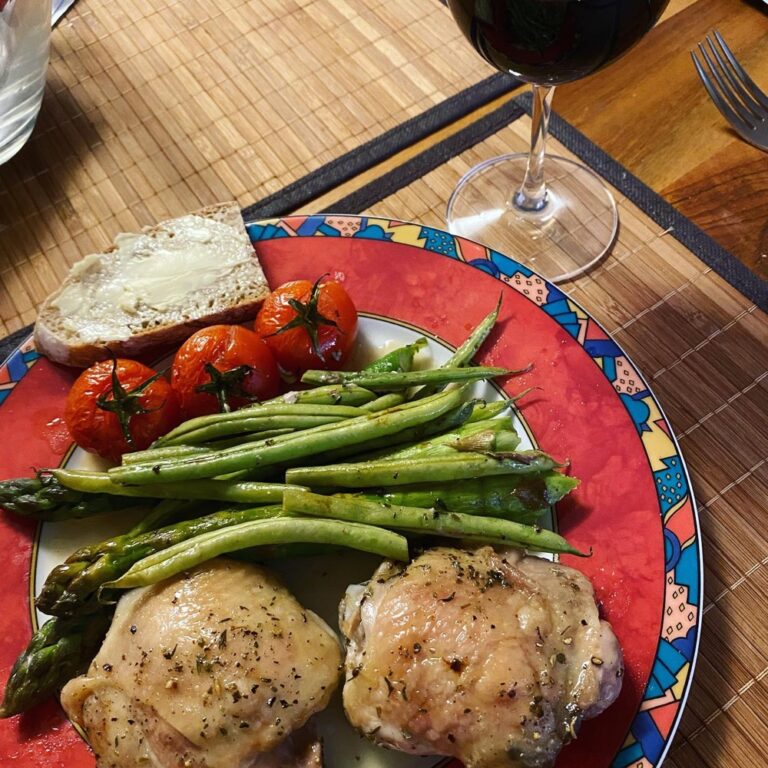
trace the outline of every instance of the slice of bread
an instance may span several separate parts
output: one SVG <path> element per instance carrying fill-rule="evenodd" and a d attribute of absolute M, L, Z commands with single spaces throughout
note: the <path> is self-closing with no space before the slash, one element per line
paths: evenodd
<path fill-rule="evenodd" d="M 237 204 L 229 201 L 145 228 L 141 234 L 119 234 L 113 246 L 103 253 L 90 255 L 74 265 L 61 287 L 44 302 L 40 309 L 34 333 L 37 350 L 56 362 L 83 367 L 110 356 L 136 357 L 183 340 L 200 327 L 220 322 L 237 323 L 255 315 L 269 288 L 247 233 Z"/>

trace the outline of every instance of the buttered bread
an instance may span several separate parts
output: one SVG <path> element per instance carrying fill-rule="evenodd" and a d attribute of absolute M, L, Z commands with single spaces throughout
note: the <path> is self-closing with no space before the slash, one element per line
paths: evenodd
<path fill-rule="evenodd" d="M 220 322 L 237 323 L 253 315 L 270 290 L 244 226 L 237 203 L 231 202 L 209 207 L 159 224 L 136 234 L 119 234 L 107 252 L 87 256 L 75 264 L 59 290 L 50 296 L 42 306 L 35 327 L 35 341 L 38 351 L 57 362 L 84 367 L 111 355 L 133 357 L 185 339 L 199 327 Z"/>

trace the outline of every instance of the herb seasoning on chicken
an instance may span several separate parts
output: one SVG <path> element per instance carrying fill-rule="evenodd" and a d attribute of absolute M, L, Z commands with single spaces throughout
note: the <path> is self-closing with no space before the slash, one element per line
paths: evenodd
<path fill-rule="evenodd" d="M 341 606 L 341 627 L 348 640 L 343 706 L 351 723 L 375 742 L 413 754 L 455 756 L 469 768 L 544 768 L 552 765 L 562 746 L 576 736 L 580 721 L 600 713 L 618 697 L 623 671 L 621 651 L 609 623 L 600 620 L 591 585 L 585 576 L 569 567 L 515 551 L 495 552 L 490 546 L 471 550 L 437 548 L 427 551 L 406 567 L 384 562 L 369 583 L 350 587 Z"/>
<path fill-rule="evenodd" d="M 62 703 L 70 718 L 84 729 L 101 768 L 145 765 L 160 768 L 278 768 L 305 768 L 322 765 L 319 742 L 305 724 L 312 714 L 325 707 L 338 683 L 341 654 L 336 637 L 320 618 L 303 608 L 272 574 L 260 567 L 226 560 L 213 560 L 189 572 L 147 588 L 132 591 L 120 600 L 109 634 L 86 675 L 69 682 L 62 691 Z"/>

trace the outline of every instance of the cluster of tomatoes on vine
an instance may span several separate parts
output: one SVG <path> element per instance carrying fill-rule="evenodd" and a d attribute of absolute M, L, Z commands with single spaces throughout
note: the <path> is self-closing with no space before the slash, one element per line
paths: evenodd
<path fill-rule="evenodd" d="M 67 399 L 64 419 L 73 438 L 82 448 L 116 462 L 126 452 L 144 449 L 183 420 L 220 411 L 234 410 L 278 395 L 283 381 L 294 383 L 307 369 L 340 369 L 353 347 L 357 329 L 357 310 L 342 284 L 322 277 L 313 283 L 305 279 L 289 282 L 274 290 L 265 300 L 250 330 L 242 325 L 213 325 L 197 331 L 184 342 L 175 355 L 168 378 L 143 364 L 129 359 L 104 360 L 85 370 L 74 383 Z"/>

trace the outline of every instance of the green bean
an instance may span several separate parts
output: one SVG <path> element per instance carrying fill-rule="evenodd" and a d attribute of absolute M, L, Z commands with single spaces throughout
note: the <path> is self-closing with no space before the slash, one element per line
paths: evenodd
<path fill-rule="evenodd" d="M 64 487 L 87 493 L 104 493 L 117 496 L 132 496 L 144 498 L 156 498 L 221 501 L 234 503 L 257 504 L 267 504 L 281 501 L 285 485 L 278 483 L 239 482 L 216 480 L 199 480 L 182 483 L 152 484 L 144 486 L 129 486 L 113 482 L 108 473 L 59 469 L 50 471 Z"/>
<path fill-rule="evenodd" d="M 122 464 L 142 464 L 153 463 L 162 459 L 176 458 L 209 452 L 213 450 L 227 448 L 259 440 L 263 440 L 292 433 L 296 430 L 292 428 L 283 428 L 281 429 L 267 430 L 252 434 L 239 435 L 234 438 L 218 439 L 209 443 L 202 443 L 198 445 L 170 445 L 166 447 L 151 448 L 124 454 L 122 458 Z"/>
<path fill-rule="evenodd" d="M 467 419 L 474 405 L 474 400 L 463 403 L 435 420 L 406 429 L 393 435 L 386 435 L 358 445 L 344 447 L 323 453 L 318 459 L 324 463 L 335 462 L 352 457 L 359 460 L 361 456 L 368 457 L 369 453 L 394 448 L 400 445 L 411 443 L 451 430 L 463 424 Z"/>
<path fill-rule="evenodd" d="M 273 438 L 267 438 L 255 439 L 259 436 L 254 435 L 252 440 L 246 441 L 254 444 L 258 444 L 264 446 L 271 446 L 280 443 L 292 441 L 295 439 L 303 439 L 305 432 L 304 430 L 291 430 L 291 431 Z M 319 434 L 328 430 L 335 430 L 339 425 L 338 421 L 333 423 L 327 424 L 312 428 L 312 434 Z M 419 404 L 405 401 L 396 403 L 399 406 L 398 411 L 404 411 Z M 247 447 L 242 441 L 231 446 L 235 450 L 241 447 L 244 451 Z M 360 411 L 361 415 L 365 415 L 368 412 L 361 406 Z M 395 407 L 395 404 L 386 408 L 382 408 L 378 410 L 389 410 Z M 215 442 L 210 444 L 211 449 L 217 446 Z"/>
<path fill-rule="evenodd" d="M 272 399 L 263 402 L 262 405 L 267 405 L 279 403 L 294 404 L 315 404 L 360 406 L 376 398 L 376 394 L 354 384 L 343 384 L 289 392 Z"/>
<path fill-rule="evenodd" d="M 311 544 L 324 544 L 352 548 L 394 559 L 408 561 L 407 541 L 403 536 L 372 526 L 328 520 L 313 520 L 293 518 L 276 519 L 250 522 L 200 536 L 140 560 L 118 579 L 105 583 L 101 589 L 123 589 L 149 585 L 165 579 L 223 554 L 252 547 L 302 543 Z"/>
<path fill-rule="evenodd" d="M 132 565 L 148 555 L 166 549 L 175 544 L 198 536 L 202 534 L 251 521 L 274 518 L 282 514 L 281 506 L 266 506 L 241 509 L 223 510 L 197 518 L 177 522 L 157 530 L 152 530 L 139 535 L 126 534 L 80 548 L 63 563 L 55 567 L 48 576 L 36 600 L 37 607 L 45 613 L 58 616 L 68 616 L 88 611 L 99 605 L 93 601 L 94 594 L 104 582 L 117 578 L 127 571 Z"/>
<path fill-rule="evenodd" d="M 499 315 L 503 295 L 500 294 L 496 307 L 483 319 L 466 340 L 451 356 L 444 365 L 444 367 L 460 367 L 468 365 L 487 337 L 493 328 Z"/>
<path fill-rule="evenodd" d="M 362 462 L 423 457 L 427 455 L 450 454 L 453 452 L 446 449 L 446 444 L 459 439 L 463 436 L 489 430 L 496 431 L 504 428 L 505 422 L 501 420 L 491 420 L 471 423 L 469 418 L 455 427 L 445 429 L 434 435 L 421 440 L 409 441 L 399 445 L 390 445 L 381 449 L 358 454 L 355 458 L 358 462 Z"/>
<path fill-rule="evenodd" d="M 226 449 L 175 461 L 161 461 L 151 465 L 135 465 L 116 467 L 110 470 L 110 477 L 118 483 L 131 484 L 155 483 L 210 478 L 244 469 L 255 469 L 285 462 L 296 462 L 308 456 L 321 454 L 341 446 L 358 445 L 384 435 L 392 435 L 414 426 L 434 420 L 461 404 L 463 391 L 458 389 L 445 392 L 415 404 L 405 404 L 377 413 L 348 419 L 340 423 L 309 429 L 296 434 L 275 438 L 273 442 L 256 443 L 237 448 Z"/>
<path fill-rule="evenodd" d="M 192 445 L 170 445 L 163 447 L 151 448 L 139 451 L 130 452 L 123 455 L 121 460 L 123 464 L 128 464 L 145 463 L 163 459 L 178 458 L 189 456 L 205 452 L 211 449 L 204 446 Z"/>
<path fill-rule="evenodd" d="M 557 502 L 578 485 L 578 480 L 555 472 L 550 472 L 542 475 L 495 476 L 453 482 L 423 483 L 376 489 L 362 495 L 366 498 L 392 504 L 413 507 L 428 508 L 509 519 L 523 523 L 532 523 L 545 514 L 551 505 Z"/>
<path fill-rule="evenodd" d="M 188 445 L 195 445 L 206 444 L 211 448 L 217 447 L 215 441 L 221 438 L 227 438 L 237 435 L 247 435 L 251 434 L 258 438 L 265 439 L 260 433 L 267 432 L 272 433 L 276 430 L 290 429 L 294 431 L 342 421 L 351 416 L 339 414 L 322 415 L 271 416 L 263 418 L 255 417 L 229 422 L 222 422 L 191 431 L 168 441 L 164 444 L 169 446 L 181 444 Z M 355 415 L 360 415 L 362 410 L 355 408 Z M 335 408 L 335 406 L 322 406 L 326 408 Z"/>
<path fill-rule="evenodd" d="M 210 442 L 201 443 L 200 446 L 195 446 L 205 450 L 229 448 L 247 443 L 251 443 L 274 438 L 279 436 L 283 436 L 293 434 L 298 431 L 294 428 L 283 428 L 279 429 L 267 430 L 249 434 L 243 434 L 228 438 L 217 439 Z"/>
<path fill-rule="evenodd" d="M 523 474 L 539 474 L 563 466 L 547 455 L 536 450 L 516 453 L 489 455 L 469 453 L 458 453 L 454 456 L 441 456 L 422 458 L 409 458 L 389 461 L 385 460 L 311 467 L 300 467 L 289 469 L 286 473 L 286 482 L 312 487 L 374 487 L 426 482 L 450 481 L 497 475 Z"/>
<path fill-rule="evenodd" d="M 460 368 L 468 365 L 487 337 L 494 326 L 499 314 L 502 298 L 501 294 L 494 310 L 485 317 L 465 341 L 449 358 L 440 368 Z M 432 383 L 421 388 L 412 395 L 412 399 L 421 399 L 443 389 L 444 385 Z"/>
<path fill-rule="evenodd" d="M 456 382 L 470 382 L 517 373 L 508 369 L 495 367 L 476 367 L 474 368 L 443 368 L 405 372 L 393 372 L 379 373 L 314 370 L 307 371 L 302 377 L 302 383 L 312 384 L 354 383 L 377 392 L 399 391 L 426 384 L 444 384 Z"/>
<path fill-rule="evenodd" d="M 584 555 L 569 544 L 564 538 L 553 532 L 537 526 L 529 526 L 502 519 L 407 507 L 355 498 L 323 496 L 303 490 L 299 491 L 290 490 L 283 497 L 283 510 L 290 515 L 308 515 L 380 526 L 418 533 L 466 539 L 507 546 L 521 547 L 538 551 Z"/>
<path fill-rule="evenodd" d="M 361 409 L 371 412 L 375 412 L 399 405 L 406 401 L 405 395 L 399 392 L 392 392 L 380 396 L 374 400 L 362 406 Z"/>
<path fill-rule="evenodd" d="M 207 416 L 192 419 L 156 441 L 155 447 L 196 444 L 236 434 L 286 428 L 301 429 L 338 421 L 360 415 L 362 411 L 357 406 L 300 404 L 275 404 L 249 408 L 224 414 L 216 414 L 217 419 L 206 422 Z"/>
<path fill-rule="evenodd" d="M 427 346 L 427 340 L 423 336 L 411 344 L 395 349 L 366 365 L 362 370 L 367 372 L 374 373 L 400 371 L 398 372 L 410 371 L 412 368 L 414 357 L 419 351 Z"/>
<path fill-rule="evenodd" d="M 244 419 L 274 415 L 316 415 L 326 413 L 323 408 L 329 406 L 357 407 L 343 401 L 350 398 L 343 393 L 351 393 L 357 399 L 362 399 L 363 403 L 368 402 L 376 398 L 375 394 L 355 385 L 337 385 L 287 394 L 272 401 L 250 405 L 232 412 L 209 414 L 189 419 L 179 425 L 157 441 L 156 447 L 165 444 L 166 440 L 174 439 L 188 432 L 223 422 L 227 423 Z M 305 394 L 325 392 L 318 403 L 306 402 Z M 334 391 L 341 402 L 324 402 L 331 399 L 330 391 Z"/>
<path fill-rule="evenodd" d="M 499 400 L 490 402 L 482 401 L 478 402 L 472 414 L 467 422 L 477 422 L 492 419 L 510 408 L 513 403 L 513 400 Z"/>
<path fill-rule="evenodd" d="M 472 416 L 469 420 L 471 422 L 493 418 L 503 412 L 507 409 L 512 407 L 522 398 L 537 388 L 535 387 L 529 387 L 517 394 L 501 401 L 481 402 L 476 408 Z"/>
<path fill-rule="evenodd" d="M 447 443 L 447 447 L 456 451 L 472 453 L 508 454 L 514 452 L 520 444 L 520 436 L 512 429 L 486 429 L 474 433 L 461 436 L 457 439 Z M 486 424 L 488 422 L 477 422 Z"/>
<path fill-rule="evenodd" d="M 503 450 L 512 451 L 518 447 L 520 439 L 516 432 L 510 429 L 507 420 L 493 419 L 473 422 L 469 419 L 465 423 L 450 431 L 444 432 L 424 441 L 403 446 L 390 448 L 372 455 L 359 456 L 360 461 L 367 461 L 383 459 L 391 460 L 441 455 L 452 455 L 454 450 L 495 451 Z M 478 441 L 473 444 L 466 442 L 474 438 Z M 499 433 L 506 433 L 499 439 Z"/>

